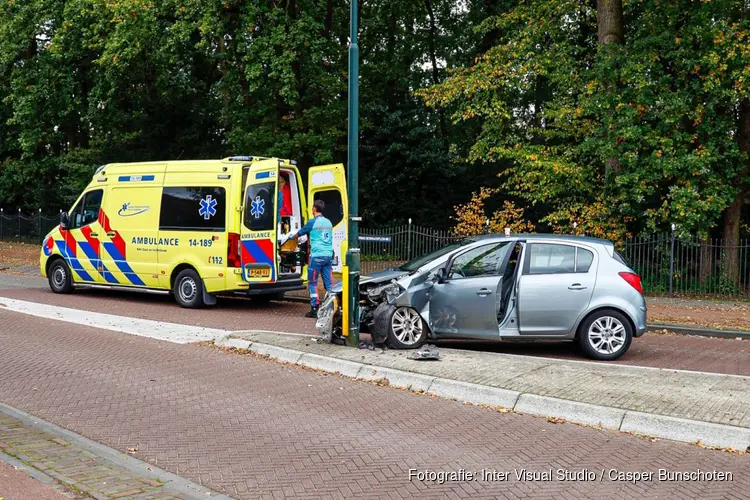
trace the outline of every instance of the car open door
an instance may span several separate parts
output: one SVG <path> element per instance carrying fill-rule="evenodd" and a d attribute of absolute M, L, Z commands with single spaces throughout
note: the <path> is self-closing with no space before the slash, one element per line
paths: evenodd
<path fill-rule="evenodd" d="M 344 168 L 343 164 L 332 164 L 334 165 L 317 166 L 310 168 L 308 176 L 308 217 L 312 218 L 312 207 L 315 200 L 322 200 L 325 204 L 323 216 L 330 220 L 333 230 L 332 236 L 334 253 L 333 262 L 333 272 L 341 273 L 343 260 L 348 248 L 348 203 Z"/>
<path fill-rule="evenodd" d="M 485 337 L 494 338 L 499 336 L 499 317 L 503 275 L 508 262 L 508 257 L 516 242 L 510 241 L 495 241 L 487 244 L 475 246 L 456 255 L 448 262 L 443 279 L 434 284 L 430 292 L 429 314 L 431 330 L 437 335 L 460 336 L 474 338 Z"/>
<path fill-rule="evenodd" d="M 277 265 L 277 251 L 278 179 L 279 159 L 269 159 L 253 163 L 249 168 L 244 189 L 244 197 L 242 219 L 241 252 L 242 276 L 245 281 L 251 283 L 270 283 L 275 282 L 278 272 Z"/>

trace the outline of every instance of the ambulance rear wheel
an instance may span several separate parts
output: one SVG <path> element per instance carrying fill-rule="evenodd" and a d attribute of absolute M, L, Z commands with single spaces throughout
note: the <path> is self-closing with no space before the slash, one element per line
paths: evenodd
<path fill-rule="evenodd" d="M 197 272 L 191 269 L 185 269 L 179 273 L 174 283 L 173 291 L 176 301 L 181 307 L 188 308 L 197 308 L 204 306 L 203 297 L 203 293 L 202 282 Z"/>
<path fill-rule="evenodd" d="M 48 273 L 48 279 L 50 287 L 54 293 L 66 294 L 72 292 L 73 287 L 70 269 L 63 259 L 58 259 L 51 264 Z"/>

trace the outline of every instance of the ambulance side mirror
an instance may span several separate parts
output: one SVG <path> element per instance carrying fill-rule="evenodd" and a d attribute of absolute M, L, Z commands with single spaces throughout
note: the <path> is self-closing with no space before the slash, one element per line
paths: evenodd
<path fill-rule="evenodd" d="M 69 222 L 70 224 L 69 217 L 67 213 L 68 212 L 62 212 L 60 215 L 60 223 L 61 229 L 66 230 L 69 228 Z"/>

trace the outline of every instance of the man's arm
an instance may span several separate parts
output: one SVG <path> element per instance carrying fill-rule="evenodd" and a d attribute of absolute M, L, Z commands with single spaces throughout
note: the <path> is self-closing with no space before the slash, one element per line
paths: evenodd
<path fill-rule="evenodd" d="M 312 230 L 314 226 L 315 221 L 314 217 L 313 219 L 308 220 L 308 222 L 295 234 L 290 237 L 292 239 L 296 239 L 301 236 L 309 234 Z"/>

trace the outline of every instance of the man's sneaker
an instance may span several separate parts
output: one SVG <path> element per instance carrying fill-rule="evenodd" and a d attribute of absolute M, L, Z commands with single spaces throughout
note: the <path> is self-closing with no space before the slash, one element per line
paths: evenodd
<path fill-rule="evenodd" d="M 317 308 L 314 308 L 307 312 L 304 316 L 307 318 L 317 318 L 318 316 L 318 312 Z"/>

